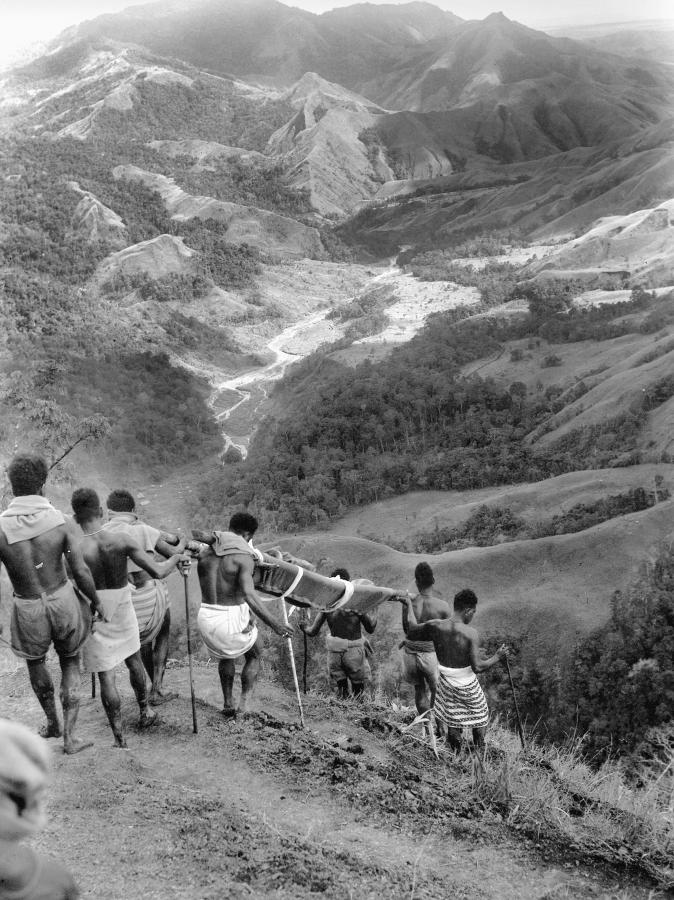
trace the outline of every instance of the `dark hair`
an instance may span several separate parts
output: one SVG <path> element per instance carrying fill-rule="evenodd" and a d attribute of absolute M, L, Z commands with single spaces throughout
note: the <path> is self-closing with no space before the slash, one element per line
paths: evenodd
<path fill-rule="evenodd" d="M 109 494 L 106 501 L 106 505 L 108 509 L 114 512 L 133 512 L 135 508 L 135 500 L 131 493 L 124 489 L 116 489 Z"/>
<path fill-rule="evenodd" d="M 245 512 L 240 512 L 233 514 L 229 522 L 229 530 L 240 535 L 243 532 L 247 532 L 254 535 L 258 528 L 258 520 L 250 514 Z"/>
<path fill-rule="evenodd" d="M 35 454 L 18 454 L 11 460 L 7 471 L 13 494 L 18 497 L 39 493 L 46 481 L 49 469 L 46 460 L 42 456 Z"/>
<path fill-rule="evenodd" d="M 81 525 L 86 523 L 99 516 L 100 512 L 100 501 L 97 492 L 90 488 L 78 488 L 73 493 L 71 499 L 71 504 L 76 522 Z"/>
<path fill-rule="evenodd" d="M 333 578 L 338 577 L 345 581 L 350 581 L 350 575 L 348 571 L 344 568 L 338 568 L 333 571 L 329 577 Z"/>
<path fill-rule="evenodd" d="M 426 562 L 421 562 L 416 566 L 414 575 L 416 583 L 420 589 L 431 587 L 435 582 L 434 576 L 430 565 Z"/>
<path fill-rule="evenodd" d="M 454 598 L 453 607 L 456 612 L 461 612 L 477 607 L 478 599 L 475 593 L 470 589 L 463 589 L 456 594 Z"/>

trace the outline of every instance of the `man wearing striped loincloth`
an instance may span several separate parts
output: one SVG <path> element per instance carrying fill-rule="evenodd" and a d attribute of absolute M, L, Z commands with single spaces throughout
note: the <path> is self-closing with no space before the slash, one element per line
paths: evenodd
<path fill-rule="evenodd" d="M 455 595 L 453 615 L 448 619 L 434 619 L 422 624 L 417 623 L 411 598 L 400 598 L 406 607 L 409 622 L 408 637 L 413 640 L 432 640 L 438 659 L 439 676 L 434 708 L 436 718 L 447 727 L 447 742 L 456 750 L 461 749 L 462 730 L 469 727 L 472 731 L 475 749 L 484 750 L 484 737 L 489 718 L 489 712 L 486 699 L 475 674 L 485 671 L 503 660 L 508 653 L 504 644 L 492 657 L 485 658 L 480 649 L 478 631 L 469 624 L 475 615 L 478 598 L 472 590 L 466 588 Z"/>
<path fill-rule="evenodd" d="M 152 684 L 149 699 L 150 705 L 157 706 L 174 699 L 178 696 L 175 692 L 163 692 L 163 681 L 168 655 L 171 618 L 167 586 L 162 579 L 152 577 L 129 559 L 128 566 L 128 577 L 132 587 L 132 600 L 138 623 L 141 646 L 141 659 Z M 169 559 L 178 552 L 178 548 L 168 543 L 163 532 L 144 522 L 137 516 L 135 498 L 125 489 L 118 489 L 111 492 L 106 501 L 109 520 L 103 527 L 113 533 L 122 532 L 133 536 L 148 554 L 156 553 L 165 559 Z"/>

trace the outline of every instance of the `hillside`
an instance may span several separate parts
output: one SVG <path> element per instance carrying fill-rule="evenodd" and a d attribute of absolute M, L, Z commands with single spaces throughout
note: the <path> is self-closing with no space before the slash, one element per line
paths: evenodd
<path fill-rule="evenodd" d="M 413 543 L 415 536 L 439 526 L 454 527 L 463 524 L 480 506 L 507 507 L 515 515 L 529 522 L 551 518 L 580 503 L 588 504 L 607 496 L 620 493 L 634 487 L 652 488 L 654 476 L 661 474 L 667 487 L 674 488 L 674 470 L 671 464 L 639 465 L 622 468 L 573 472 L 531 484 L 504 486 L 498 489 L 486 488 L 470 491 L 413 491 L 398 497 L 380 501 L 351 511 L 334 522 L 330 530 L 334 535 L 360 537 L 388 544 Z"/>
<path fill-rule="evenodd" d="M 607 621 L 612 593 L 633 582 L 660 543 L 671 540 L 673 501 L 667 501 L 649 510 L 612 520 L 580 533 L 457 551 L 435 555 L 407 554 L 394 551 L 385 545 L 342 534 L 310 533 L 281 539 L 282 547 L 302 557 L 322 561 L 323 569 L 344 565 L 354 574 L 401 589 L 413 589 L 413 567 L 423 559 L 430 561 L 440 590 L 451 596 L 464 587 L 471 587 L 480 598 L 479 627 L 488 635 L 526 634 L 529 652 L 538 655 L 570 649 L 579 637 Z M 398 610 L 391 615 L 397 620 Z"/>
<path fill-rule="evenodd" d="M 37 849 L 66 863 L 84 891 L 105 900 L 174 900 L 215 900 L 222 897 L 343 898 L 345 890 L 360 898 L 434 898 L 448 890 L 464 900 L 537 900 L 543 891 L 569 891 L 581 899 L 627 892 L 636 900 L 647 900 L 654 890 L 649 870 L 665 885 L 671 872 L 661 853 L 640 840 L 627 847 L 629 825 L 651 823 L 644 805 L 629 810 L 632 794 L 625 786 L 624 814 L 615 813 L 583 767 L 567 770 L 541 754 L 520 755 L 510 735 L 498 730 L 485 774 L 478 783 L 467 760 L 435 760 L 415 736 L 399 732 L 409 715 L 373 705 L 337 704 L 314 692 L 304 697 L 308 728 L 299 730 L 292 694 L 265 680 L 256 698 L 254 715 L 245 723 L 223 722 L 220 712 L 213 666 L 196 666 L 199 734 L 191 734 L 187 669 L 173 666 L 167 675 L 182 697 L 162 710 L 162 725 L 140 734 L 130 726 L 134 712 L 125 678 L 118 677 L 131 748 L 123 753 L 113 749 L 99 699 L 82 701 L 80 732 L 95 743 L 95 752 L 68 758 L 54 751 L 54 778 L 49 788 L 49 824 L 35 841 Z M 10 701 L 2 711 L 36 727 L 41 715 L 22 672 L 0 674 L 3 694 Z M 561 826 L 531 791 L 532 782 L 554 799 Z M 573 802 L 585 792 L 593 811 L 579 819 Z M 503 795 L 504 767 L 508 768 L 513 797 Z M 527 813 L 515 799 L 524 795 L 531 801 Z M 641 867 L 627 870 L 625 861 Z"/>

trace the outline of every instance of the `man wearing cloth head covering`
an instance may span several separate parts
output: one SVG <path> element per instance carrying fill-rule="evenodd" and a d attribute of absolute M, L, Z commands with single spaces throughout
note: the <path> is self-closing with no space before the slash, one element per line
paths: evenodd
<path fill-rule="evenodd" d="M 26 660 L 32 687 L 47 717 L 47 725 L 41 733 L 43 737 L 63 737 L 66 754 L 76 753 L 93 745 L 75 738 L 74 733 L 79 707 L 79 650 L 90 633 L 93 610 L 103 617 L 93 580 L 79 548 L 80 535 L 76 525 L 52 506 L 42 493 L 48 474 L 47 463 L 41 456 L 22 454 L 14 457 L 7 470 L 14 497 L 9 507 L 0 516 L 0 560 L 5 566 L 14 590 L 14 602 L 11 621 L 11 644 L 13 652 Z M 45 656 L 52 642 L 58 655 L 62 673 L 60 696 L 63 709 L 63 732 L 56 708 L 53 682 L 45 664 Z M 64 558 L 67 562 L 80 594 L 79 598 L 65 573 Z"/>
<path fill-rule="evenodd" d="M 70 873 L 58 863 L 16 843 L 32 835 L 43 827 L 46 821 L 45 796 L 50 755 L 46 742 L 23 726 L 0 718 L 0 900 L 75 900 L 81 895 Z"/>

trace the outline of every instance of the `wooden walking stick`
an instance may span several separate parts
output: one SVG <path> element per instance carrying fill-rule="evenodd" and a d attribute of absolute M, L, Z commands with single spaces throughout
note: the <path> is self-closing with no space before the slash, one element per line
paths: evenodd
<path fill-rule="evenodd" d="M 198 731 L 196 709 L 196 702 L 193 678 L 192 649 L 191 646 L 190 621 L 189 598 L 188 582 L 189 568 L 181 566 L 180 571 L 184 581 L 185 608 L 187 639 L 188 659 L 193 725 L 193 733 L 197 735 Z"/>
<path fill-rule="evenodd" d="M 304 651 L 303 658 L 303 692 L 306 696 L 307 690 L 307 675 L 308 653 L 308 640 L 306 632 L 303 628 L 303 647 Z M 304 625 L 309 620 L 305 609 L 303 613 Z"/>
<path fill-rule="evenodd" d="M 295 662 L 291 636 L 287 636 L 287 643 L 294 684 L 298 704 L 301 726 L 305 727 L 304 717 L 302 703 Z M 282 612 L 285 625 L 289 624 L 288 616 L 284 597 L 281 597 Z"/>
<path fill-rule="evenodd" d="M 507 672 L 512 692 L 516 716 L 518 733 L 521 741 L 522 749 L 526 749 L 526 745 L 517 699 L 507 655 L 504 659 Z"/>

